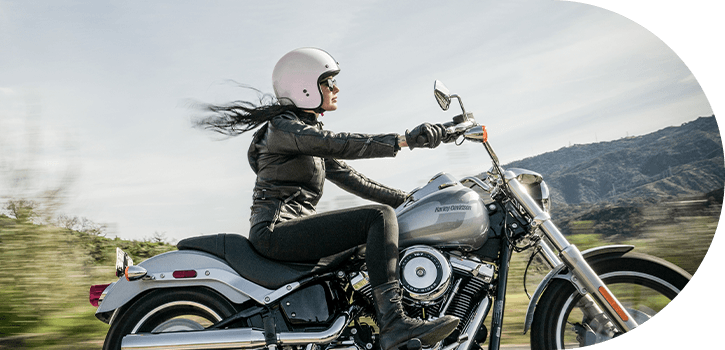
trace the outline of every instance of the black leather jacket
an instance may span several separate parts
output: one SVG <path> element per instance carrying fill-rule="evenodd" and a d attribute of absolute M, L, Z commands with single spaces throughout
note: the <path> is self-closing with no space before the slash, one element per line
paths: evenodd
<path fill-rule="evenodd" d="M 275 223 L 316 213 L 316 206 L 323 193 L 324 180 L 328 179 L 343 189 L 360 197 L 395 207 L 399 206 L 404 200 L 406 193 L 380 184 L 367 178 L 340 160 L 387 157 L 394 157 L 398 151 L 397 134 L 386 134 L 372 135 L 352 133 L 334 133 L 322 129 L 322 123 L 316 121 L 314 114 L 300 112 L 296 113 L 288 112 L 275 117 L 263 126 L 255 133 L 248 152 L 248 160 L 257 177 L 254 189 L 252 211 L 250 221 L 251 227 L 262 222 Z"/>

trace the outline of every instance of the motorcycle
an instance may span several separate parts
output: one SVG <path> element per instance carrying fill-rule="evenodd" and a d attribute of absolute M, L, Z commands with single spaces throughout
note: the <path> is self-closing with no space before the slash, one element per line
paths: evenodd
<path fill-rule="evenodd" d="M 523 330 L 530 333 L 532 350 L 543 350 L 587 346 L 624 334 L 650 319 L 685 287 L 691 276 L 681 268 L 656 257 L 634 252 L 631 245 L 610 245 L 580 252 L 551 221 L 549 191 L 540 174 L 524 169 L 503 169 L 487 138 L 487 132 L 464 107 L 460 96 L 451 93 L 439 80 L 434 83 L 434 96 L 445 112 L 456 99 L 462 112 L 445 126 L 457 146 L 465 141 L 481 143 L 493 166 L 482 175 L 457 179 L 446 173 L 436 174 L 427 184 L 410 192 L 404 203 L 395 209 L 399 224 L 399 270 L 404 306 L 409 316 L 429 320 L 448 314 L 461 319 L 457 329 L 447 338 L 429 348 L 437 350 L 478 350 L 487 339 L 489 350 L 500 349 L 511 255 L 532 249 L 531 259 L 539 255 L 550 270 L 530 297 Z M 178 250 L 158 255 L 135 265 L 123 251 L 117 249 L 117 282 L 91 287 L 90 300 L 97 307 L 96 318 L 110 325 L 103 349 L 245 349 L 365 350 L 380 349 L 371 292 L 362 246 L 314 262 L 296 263 L 273 261 L 258 254 L 243 235 L 225 233 L 188 238 L 177 243 Z M 403 347 L 413 350 L 422 348 L 414 338 Z M 489 330 L 484 323 L 493 308 Z"/>

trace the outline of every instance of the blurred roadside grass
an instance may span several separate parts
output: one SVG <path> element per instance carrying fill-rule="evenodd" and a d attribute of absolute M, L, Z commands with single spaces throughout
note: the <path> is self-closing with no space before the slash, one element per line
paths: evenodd
<path fill-rule="evenodd" d="M 95 318 L 95 309 L 89 302 L 89 287 L 94 284 L 110 283 L 115 280 L 115 247 L 120 247 L 126 251 L 138 262 L 155 255 L 176 248 L 158 239 L 148 239 L 144 241 L 129 241 L 105 238 L 101 227 L 85 219 L 71 218 L 60 218 L 53 223 L 38 223 L 44 220 L 34 214 L 35 204 L 28 201 L 11 201 L 4 207 L 9 215 L 0 214 L 0 349 L 99 349 L 109 327 Z"/>
<path fill-rule="evenodd" d="M 147 258 L 177 248 L 164 242 L 162 234 L 143 241 L 128 241 L 103 237 L 103 229 L 85 219 L 61 217 L 53 223 L 38 223 L 32 202 L 14 201 L 7 204 L 9 215 L 0 214 L 0 349 L 100 349 L 109 326 L 94 317 L 95 308 L 88 303 L 88 293 L 90 285 L 114 282 L 115 247 L 120 247 L 130 254 L 135 262 L 140 262 Z M 636 250 L 669 260 L 691 273 L 695 272 L 708 249 L 716 228 L 721 209 L 721 203 L 709 203 L 705 209 L 671 211 L 667 205 L 652 205 L 643 211 L 648 223 L 639 226 L 637 235 L 612 237 L 594 233 L 576 233 L 567 237 L 582 250 L 597 246 L 619 243 L 636 245 Z M 512 260 L 502 344 L 527 344 L 530 336 L 522 334 L 528 299 L 523 287 L 523 276 L 530 251 L 514 255 Z M 534 264 L 529 269 L 526 288 L 530 294 L 545 272 Z M 591 232 L 593 225 L 591 221 L 573 221 L 568 224 L 577 232 Z M 490 315 L 485 324 L 490 325 Z"/>

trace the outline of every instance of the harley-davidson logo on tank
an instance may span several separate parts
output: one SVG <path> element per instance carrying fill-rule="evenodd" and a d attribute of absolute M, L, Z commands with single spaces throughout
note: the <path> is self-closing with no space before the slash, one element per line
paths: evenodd
<path fill-rule="evenodd" d="M 465 250 L 474 250 L 480 248 L 486 241 L 489 224 L 488 212 L 482 199 L 475 191 L 463 185 L 450 175 L 446 173 L 439 173 L 424 186 L 412 191 L 405 203 L 396 209 L 399 227 L 399 247 L 409 247 L 417 244 L 430 245 L 436 247 L 453 247 Z"/>
<path fill-rule="evenodd" d="M 465 211 L 469 211 L 473 208 L 469 205 L 449 205 L 447 206 L 440 206 L 435 208 L 435 213 L 442 212 Z"/>

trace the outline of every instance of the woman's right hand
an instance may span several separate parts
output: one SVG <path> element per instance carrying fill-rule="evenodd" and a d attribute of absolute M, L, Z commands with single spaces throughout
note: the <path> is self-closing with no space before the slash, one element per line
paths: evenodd
<path fill-rule="evenodd" d="M 407 145 L 410 149 L 423 147 L 434 148 L 438 146 L 447 135 L 445 127 L 441 124 L 436 124 L 424 123 L 414 128 L 412 131 L 406 130 L 405 134 Z"/>

